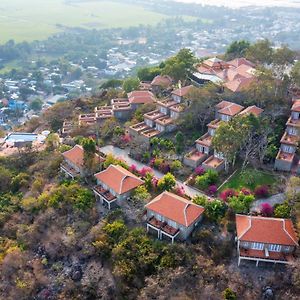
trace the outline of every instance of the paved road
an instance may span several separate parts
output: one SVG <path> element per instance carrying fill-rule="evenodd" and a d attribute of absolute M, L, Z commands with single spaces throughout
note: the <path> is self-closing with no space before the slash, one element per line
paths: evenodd
<path fill-rule="evenodd" d="M 148 167 L 148 166 L 140 162 L 133 159 L 129 156 L 129 150 L 127 149 L 123 149 L 110 145 L 99 148 L 101 149 L 99 150 L 105 154 L 112 154 L 117 157 L 123 159 L 127 164 L 132 165 L 132 164 L 136 165 L 138 169 L 142 169 L 144 167 Z M 193 198 L 197 195 L 202 194 L 202 193 L 195 189 L 186 185 L 186 184 L 179 180 L 176 180 L 178 185 L 183 187 L 187 195 Z M 156 170 L 152 170 L 154 171 L 154 175 L 158 178 L 160 178 L 164 176 L 164 174 Z"/>
<path fill-rule="evenodd" d="M 280 193 L 278 194 L 277 194 L 265 199 L 260 199 L 253 202 L 251 209 L 251 211 L 254 211 L 259 212 L 261 208 L 262 203 L 268 203 L 272 206 L 274 206 L 276 204 L 281 204 L 285 201 L 286 197 L 284 193 Z"/>

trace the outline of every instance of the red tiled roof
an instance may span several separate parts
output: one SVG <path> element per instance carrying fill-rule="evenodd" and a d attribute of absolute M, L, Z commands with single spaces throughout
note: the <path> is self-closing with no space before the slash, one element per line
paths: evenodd
<path fill-rule="evenodd" d="M 84 159 L 84 151 L 83 147 L 79 145 L 76 145 L 71 149 L 62 153 L 63 157 L 78 167 L 81 168 L 83 167 Z M 95 154 L 95 160 L 96 158 L 99 162 L 99 164 L 102 160 L 101 157 L 97 154 Z"/>
<path fill-rule="evenodd" d="M 227 62 L 227 63 L 237 68 L 238 67 L 241 65 L 246 65 L 250 67 L 254 67 L 256 65 L 254 64 L 248 60 L 244 58 L 237 58 L 235 59 Z"/>
<path fill-rule="evenodd" d="M 298 246 L 298 239 L 291 220 L 289 219 L 279 219 L 262 217 L 258 217 L 243 215 L 236 215 L 236 221 L 237 235 L 238 239 L 244 241 L 274 244 Z"/>
<path fill-rule="evenodd" d="M 182 97 L 186 96 L 189 92 L 193 86 L 194 85 L 191 85 L 187 86 L 177 89 L 172 92 L 172 94 Z"/>
<path fill-rule="evenodd" d="M 239 115 L 252 114 L 258 117 L 264 110 L 254 105 L 252 106 L 250 106 L 246 108 L 246 109 L 239 113 L 241 114 Z"/>
<path fill-rule="evenodd" d="M 218 113 L 227 115 L 232 116 L 236 115 L 237 114 L 242 111 L 244 107 L 238 104 L 230 102 L 224 101 L 218 104 L 221 105 L 221 109 L 218 110 Z M 218 105 L 215 107 L 219 108 Z"/>
<path fill-rule="evenodd" d="M 164 192 L 158 196 L 145 206 L 146 208 L 159 214 L 164 217 L 182 225 L 188 227 L 200 217 L 203 213 L 205 209 L 184 198 L 169 192 Z"/>
<path fill-rule="evenodd" d="M 172 83 L 172 79 L 170 77 L 165 75 L 165 76 L 158 75 L 152 80 L 151 85 L 155 85 L 159 86 L 166 87 L 170 86 Z"/>
<path fill-rule="evenodd" d="M 300 99 L 298 99 L 293 102 L 293 106 L 292 106 L 291 110 L 296 112 L 300 112 Z"/>
<path fill-rule="evenodd" d="M 229 81 L 224 84 L 225 87 L 233 92 L 239 92 L 249 87 L 251 83 L 255 80 L 255 77 L 245 78 L 247 77 L 240 77 L 234 80 L 230 81 Z"/>
<path fill-rule="evenodd" d="M 143 104 L 152 103 L 156 100 L 152 92 L 148 91 L 134 91 L 128 94 L 128 98 L 130 103 L 139 104 Z"/>
<path fill-rule="evenodd" d="M 110 165 L 107 169 L 103 171 L 96 174 L 95 175 L 96 179 L 97 179 L 106 185 L 113 190 L 118 194 L 122 194 L 132 190 L 137 187 L 143 184 L 145 182 L 124 168 L 118 165 Z"/>

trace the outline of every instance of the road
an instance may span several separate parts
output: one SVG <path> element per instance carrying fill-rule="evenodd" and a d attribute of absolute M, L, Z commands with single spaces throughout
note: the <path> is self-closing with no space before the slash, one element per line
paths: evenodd
<path fill-rule="evenodd" d="M 99 150 L 105 154 L 112 154 L 117 157 L 122 159 L 129 165 L 136 165 L 138 169 L 142 169 L 144 167 L 149 167 L 147 165 L 135 160 L 129 156 L 129 150 L 127 149 L 122 149 L 115 146 L 109 145 L 102 147 Z M 176 180 L 178 186 L 182 186 L 184 188 L 185 192 L 189 197 L 193 198 L 198 195 L 204 195 L 204 194 L 197 190 L 189 186 L 188 186 L 183 182 L 177 179 Z M 164 176 L 164 174 L 156 170 L 153 170 L 154 174 L 158 179 Z"/>

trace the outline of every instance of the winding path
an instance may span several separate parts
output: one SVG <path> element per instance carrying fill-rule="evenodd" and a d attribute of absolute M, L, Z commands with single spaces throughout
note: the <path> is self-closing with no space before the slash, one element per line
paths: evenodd
<path fill-rule="evenodd" d="M 100 152 L 101 152 L 107 155 L 108 154 L 112 154 L 117 157 L 123 159 L 127 164 L 132 165 L 132 164 L 136 165 L 138 169 L 142 169 L 144 167 L 149 167 L 149 166 L 138 161 L 137 161 L 129 156 L 129 150 L 127 149 L 122 149 L 118 147 L 110 145 L 109 145 L 99 148 Z M 191 187 L 186 185 L 185 183 L 181 181 L 176 179 L 176 181 L 178 185 L 183 187 L 185 191 L 186 194 L 192 198 L 193 198 L 198 195 L 204 195 L 204 194 L 197 190 Z M 154 174 L 158 179 L 163 177 L 165 175 L 164 174 L 154 169 L 154 171 L 153 169 Z"/>

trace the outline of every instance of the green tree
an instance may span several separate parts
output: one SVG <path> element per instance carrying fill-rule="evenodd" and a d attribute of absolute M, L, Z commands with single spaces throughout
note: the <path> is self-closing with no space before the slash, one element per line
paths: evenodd
<path fill-rule="evenodd" d="M 142 81 L 151 81 L 155 78 L 154 77 L 160 74 L 162 70 L 158 67 L 142 67 L 144 68 L 140 68 L 137 72 L 137 77 Z"/>
<path fill-rule="evenodd" d="M 255 63 L 264 64 L 271 64 L 273 60 L 273 51 L 272 44 L 268 39 L 264 39 L 256 42 L 249 47 L 246 52 L 246 58 L 247 58 Z"/>
<path fill-rule="evenodd" d="M 236 213 L 248 213 L 251 205 L 255 198 L 254 195 L 245 195 L 245 194 L 241 192 L 238 196 L 234 196 L 229 198 L 228 201 L 228 206 Z"/>
<path fill-rule="evenodd" d="M 245 56 L 246 52 L 249 48 L 250 46 L 250 42 L 245 40 L 241 40 L 239 41 L 235 41 L 230 44 L 226 51 L 225 55 L 225 59 L 227 60 L 231 60 L 236 58 L 240 58 Z"/>
<path fill-rule="evenodd" d="M 300 61 L 299 61 L 295 63 L 292 69 L 291 73 L 291 77 L 292 81 L 296 86 L 300 87 Z"/>
<path fill-rule="evenodd" d="M 96 169 L 97 165 L 97 162 L 95 157 L 96 149 L 96 144 L 94 140 L 90 138 L 85 138 L 82 140 L 82 144 L 84 151 L 84 166 L 85 172 L 88 176 L 94 173 Z"/>
<path fill-rule="evenodd" d="M 150 199 L 151 196 L 147 189 L 144 185 L 140 185 L 142 186 L 137 187 L 134 192 L 133 195 L 133 199 L 137 202 L 145 202 L 145 201 Z"/>
<path fill-rule="evenodd" d="M 168 75 L 172 78 L 177 81 L 181 80 L 184 81 L 186 80 L 188 76 L 195 68 L 194 66 L 197 61 L 196 57 L 194 55 L 191 50 L 184 48 L 179 51 L 178 54 L 170 58 L 165 61 L 165 65 L 162 71 L 162 74 L 167 75 Z"/>
<path fill-rule="evenodd" d="M 35 111 L 40 111 L 42 108 L 43 103 L 41 99 L 37 98 L 30 103 L 30 108 Z"/>
<path fill-rule="evenodd" d="M 184 136 L 182 132 L 180 131 L 179 130 L 175 136 L 176 144 L 176 150 L 179 154 L 180 153 L 183 151 L 184 147 Z"/>
<path fill-rule="evenodd" d="M 131 92 L 138 89 L 140 84 L 140 82 L 138 78 L 130 78 L 126 79 L 123 83 L 123 90 L 127 93 Z"/>
<path fill-rule="evenodd" d="M 176 180 L 173 174 L 169 173 L 168 173 L 162 177 L 158 182 L 158 186 L 159 190 L 164 191 L 171 191 L 176 185 Z"/>

